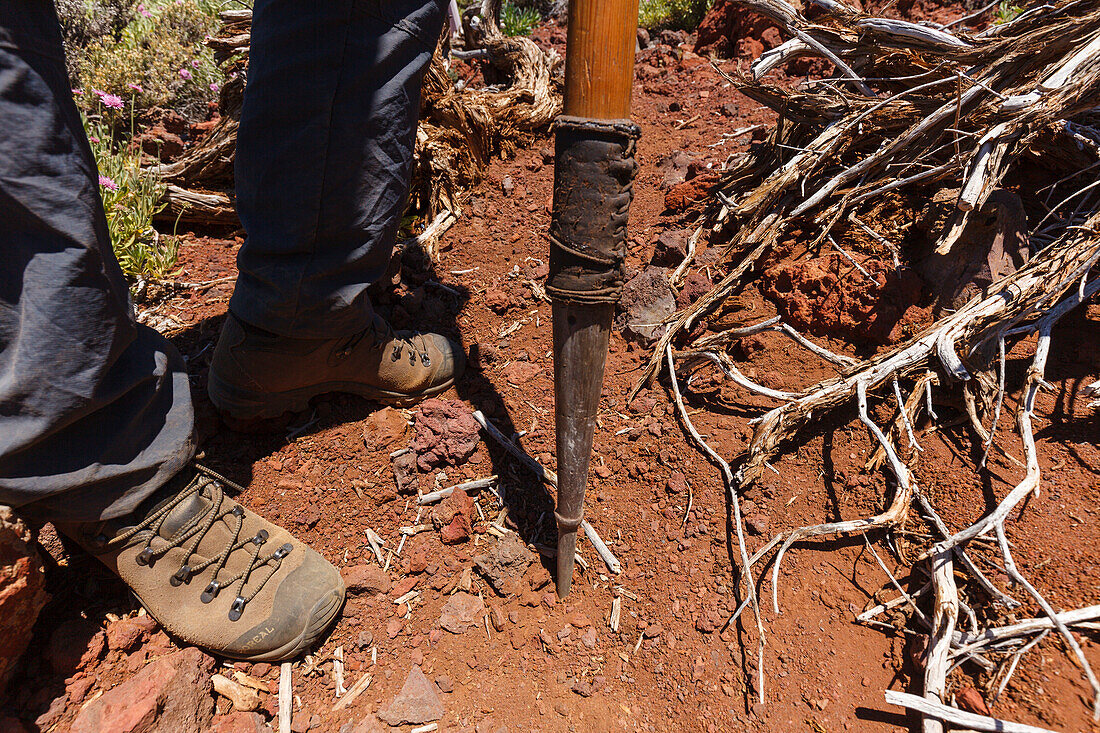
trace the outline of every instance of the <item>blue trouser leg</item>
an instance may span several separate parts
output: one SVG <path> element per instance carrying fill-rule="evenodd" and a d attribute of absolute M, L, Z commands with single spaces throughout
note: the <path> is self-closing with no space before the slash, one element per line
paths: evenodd
<path fill-rule="evenodd" d="M 69 88 L 57 18 L 52 3 L 45 0 L 1 0 L 0 5 L 0 502 L 54 520 L 88 520 L 125 515 L 176 473 L 191 458 L 193 417 L 186 371 L 177 351 L 156 332 L 135 322 L 125 280 L 113 255 L 98 187 L 98 172 Z"/>
<path fill-rule="evenodd" d="M 442 27 L 445 3 L 441 0 L 255 0 L 249 67 L 235 161 L 238 212 L 248 235 L 238 257 L 239 276 L 230 307 L 236 316 L 253 325 L 283 335 L 304 338 L 333 338 L 356 333 L 370 324 L 371 308 L 365 288 L 385 272 L 407 198 L 422 79 Z"/>

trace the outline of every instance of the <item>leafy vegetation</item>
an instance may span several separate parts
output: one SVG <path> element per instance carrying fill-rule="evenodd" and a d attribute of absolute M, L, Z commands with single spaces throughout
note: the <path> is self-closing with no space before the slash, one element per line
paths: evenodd
<path fill-rule="evenodd" d="M 85 119 L 85 126 L 99 170 L 99 183 L 114 252 L 123 272 L 130 278 L 162 278 L 169 274 L 178 257 L 178 244 L 175 237 L 162 237 L 153 227 L 151 219 L 165 207 L 160 202 L 165 185 L 156 177 L 141 169 L 141 151 L 133 147 L 116 143 L 112 136 L 112 126 L 97 115 Z"/>
<path fill-rule="evenodd" d="M 709 8 L 711 0 L 641 0 L 639 8 L 639 26 L 651 30 L 671 29 L 692 31 L 697 27 Z"/>
<path fill-rule="evenodd" d="M 1022 6 L 1017 5 L 1009 0 L 1001 0 L 994 15 L 994 24 L 1001 24 L 1009 22 L 1017 17 L 1023 10 Z"/>
<path fill-rule="evenodd" d="M 137 109 L 167 106 L 194 120 L 205 117 L 208 103 L 216 97 L 220 75 L 210 51 L 203 40 L 215 28 L 217 5 L 210 0 L 146 0 L 136 3 L 131 0 L 62 0 L 59 9 L 74 88 L 89 91 L 100 91 L 132 100 Z M 107 121 L 118 122 L 118 116 L 108 112 Z M 95 20 L 95 13 L 103 13 L 108 20 Z"/>
<path fill-rule="evenodd" d="M 537 8 L 529 5 L 519 5 L 509 0 L 505 0 L 502 4 L 500 14 L 500 21 L 501 31 L 508 36 L 528 36 L 541 20 L 541 14 Z"/>

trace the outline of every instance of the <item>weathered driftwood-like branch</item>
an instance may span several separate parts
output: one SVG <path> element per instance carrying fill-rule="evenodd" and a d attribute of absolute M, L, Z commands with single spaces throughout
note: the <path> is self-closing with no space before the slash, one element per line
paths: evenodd
<path fill-rule="evenodd" d="M 887 703 L 915 710 L 926 717 L 933 717 L 973 731 L 985 731 L 991 733 L 1055 733 L 1048 729 L 1007 721 L 964 711 L 941 703 L 935 703 L 919 696 L 892 690 L 885 690 L 885 699 Z"/>
<path fill-rule="evenodd" d="M 934 608 L 931 637 L 924 674 L 924 695 L 930 702 L 943 704 L 945 696 L 947 675 L 950 663 L 950 650 L 959 610 L 959 599 L 954 577 L 954 571 L 951 551 L 945 551 L 932 558 L 932 580 L 934 592 Z M 943 733 L 942 720 L 927 714 L 922 722 L 923 733 Z"/>

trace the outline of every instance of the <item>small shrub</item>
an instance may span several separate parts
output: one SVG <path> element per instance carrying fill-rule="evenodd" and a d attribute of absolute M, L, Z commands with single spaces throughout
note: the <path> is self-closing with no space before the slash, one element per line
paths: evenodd
<path fill-rule="evenodd" d="M 112 137 L 112 126 L 103 120 L 86 121 L 85 126 L 99 170 L 100 193 L 103 201 L 114 253 L 124 273 L 130 278 L 154 279 L 166 277 L 176 262 L 178 254 L 178 243 L 174 237 L 161 237 L 152 226 L 152 218 L 165 207 L 160 203 L 165 187 L 161 181 L 141 169 L 141 151 L 116 144 Z"/>
<path fill-rule="evenodd" d="M 205 118 L 208 103 L 215 99 L 221 74 L 203 40 L 215 27 L 215 18 L 208 6 L 192 0 L 174 0 L 159 6 L 149 2 L 135 4 L 133 19 L 116 35 L 105 35 L 93 40 L 77 52 L 75 85 L 85 91 L 98 90 L 132 100 L 136 108 L 169 107 L 191 119 Z"/>
<path fill-rule="evenodd" d="M 1017 5 L 1009 0 L 1001 0 L 994 15 L 994 24 L 1003 24 L 1009 22 L 1017 17 L 1023 10 L 1022 6 Z"/>
<path fill-rule="evenodd" d="M 500 21 L 501 31 L 508 36 L 527 36 L 531 33 L 541 20 L 541 15 L 538 9 L 530 5 L 522 5 L 506 0 L 502 3 L 500 14 Z"/>
<path fill-rule="evenodd" d="M 651 30 L 658 30 L 667 29 L 693 31 L 700 23 L 710 6 L 710 0 L 641 0 L 639 7 L 639 26 Z"/>

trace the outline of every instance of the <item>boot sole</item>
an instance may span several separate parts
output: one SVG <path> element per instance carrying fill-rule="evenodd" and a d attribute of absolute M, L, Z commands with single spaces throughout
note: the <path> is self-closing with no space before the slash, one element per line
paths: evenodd
<path fill-rule="evenodd" d="M 335 392 L 349 393 L 396 407 L 407 407 L 450 389 L 455 383 L 454 378 L 425 390 L 414 394 L 387 391 L 357 382 L 335 381 L 279 393 L 266 393 L 243 390 L 223 382 L 211 371 L 208 383 L 208 393 L 213 403 L 231 428 L 249 432 L 259 426 L 270 425 L 288 413 L 305 412 L 311 400 L 322 395 Z"/>

